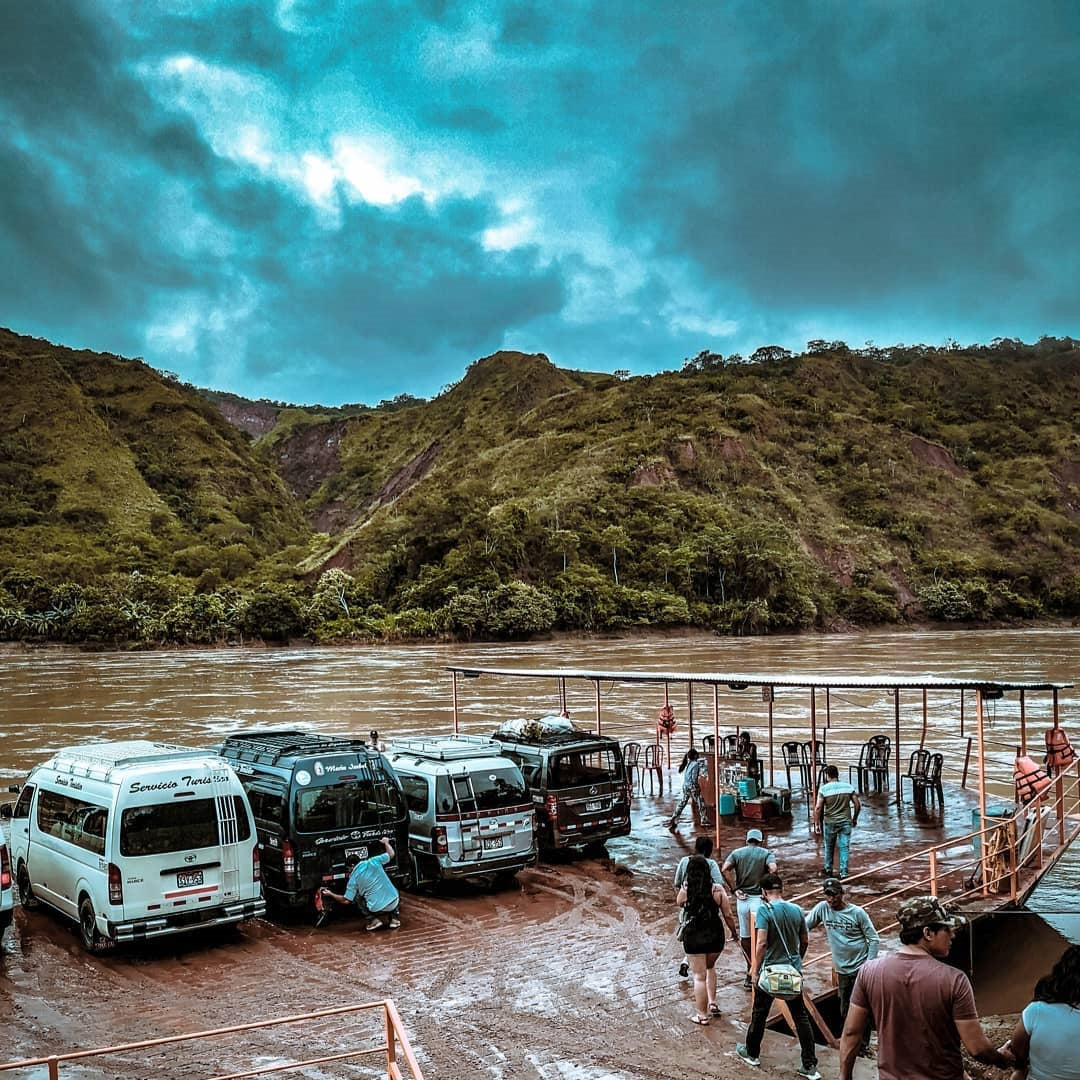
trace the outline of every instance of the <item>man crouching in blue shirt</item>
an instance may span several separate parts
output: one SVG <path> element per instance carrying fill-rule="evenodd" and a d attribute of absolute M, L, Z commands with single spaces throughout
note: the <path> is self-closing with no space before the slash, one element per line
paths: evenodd
<path fill-rule="evenodd" d="M 343 894 L 336 894 L 324 886 L 321 890 L 322 896 L 343 904 L 354 904 L 361 915 L 369 916 L 366 927 L 367 931 L 376 931 L 385 925 L 392 929 L 400 927 L 400 899 L 398 891 L 387 875 L 384 868 L 395 855 L 388 837 L 382 837 L 383 853 L 364 859 L 353 853 L 347 856 L 345 865 L 350 874 Z"/>

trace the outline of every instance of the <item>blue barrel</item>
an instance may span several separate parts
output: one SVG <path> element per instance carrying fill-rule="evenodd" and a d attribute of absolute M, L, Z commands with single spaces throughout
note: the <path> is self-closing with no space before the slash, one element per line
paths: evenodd
<path fill-rule="evenodd" d="M 736 811 L 736 802 L 734 794 L 727 792 L 722 792 L 719 797 L 719 813 L 722 815 L 734 815 Z"/>
<path fill-rule="evenodd" d="M 738 790 L 739 798 L 743 800 L 753 799 L 757 797 L 758 793 L 757 782 L 755 778 L 745 778 L 738 781 Z"/>

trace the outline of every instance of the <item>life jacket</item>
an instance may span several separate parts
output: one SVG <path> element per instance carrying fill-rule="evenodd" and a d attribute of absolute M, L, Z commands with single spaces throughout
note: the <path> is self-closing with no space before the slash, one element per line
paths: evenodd
<path fill-rule="evenodd" d="M 1056 726 L 1046 731 L 1045 740 L 1047 752 L 1045 764 L 1056 772 L 1060 772 L 1069 766 L 1077 759 L 1065 730 L 1060 727 Z"/>
<path fill-rule="evenodd" d="M 1052 782 L 1046 772 L 1037 765 L 1033 759 L 1027 756 L 1018 756 L 1015 761 L 1014 774 L 1017 801 L 1024 805 L 1051 786 Z"/>
<path fill-rule="evenodd" d="M 674 711 L 670 704 L 666 704 L 659 709 L 657 720 L 657 729 L 663 732 L 670 733 L 674 731 L 676 727 L 676 723 Z"/>

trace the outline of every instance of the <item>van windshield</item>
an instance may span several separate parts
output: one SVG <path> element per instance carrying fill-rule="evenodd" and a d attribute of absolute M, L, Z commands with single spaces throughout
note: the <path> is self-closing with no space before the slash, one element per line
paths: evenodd
<path fill-rule="evenodd" d="M 295 811 L 296 829 L 302 833 L 315 833 L 394 822 L 404 816 L 403 800 L 397 789 L 387 782 L 373 780 L 369 774 L 355 779 L 336 784 L 299 790 L 296 795 Z"/>
<path fill-rule="evenodd" d="M 240 796 L 224 796 L 222 819 L 220 823 L 215 798 L 195 799 L 126 808 L 121 815 L 120 852 L 126 856 L 156 855 L 246 841 L 250 838 L 250 826 L 246 802 Z"/>
<path fill-rule="evenodd" d="M 555 789 L 578 787 L 606 782 L 610 783 L 621 778 L 621 765 L 612 748 L 594 748 L 559 754 L 552 759 L 550 766 L 550 788 Z"/>

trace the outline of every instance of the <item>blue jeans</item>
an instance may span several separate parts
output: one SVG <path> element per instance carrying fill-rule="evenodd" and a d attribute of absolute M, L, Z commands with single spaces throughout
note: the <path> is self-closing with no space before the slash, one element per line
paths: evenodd
<path fill-rule="evenodd" d="M 832 825 L 825 823 L 823 828 L 825 845 L 825 869 L 829 874 L 833 872 L 835 849 L 839 847 L 839 873 L 842 877 L 848 874 L 849 847 L 852 828 L 851 824 Z"/>

